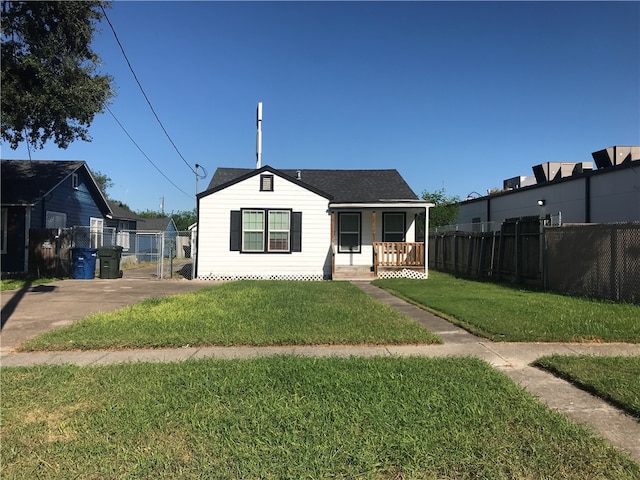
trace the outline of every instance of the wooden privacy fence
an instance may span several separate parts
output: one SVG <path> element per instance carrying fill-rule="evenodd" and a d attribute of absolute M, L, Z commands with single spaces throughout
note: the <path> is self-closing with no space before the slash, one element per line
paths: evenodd
<path fill-rule="evenodd" d="M 66 277 L 71 275 L 71 249 L 73 245 L 73 232 L 69 229 L 30 229 L 29 236 L 29 273 L 38 277 L 45 276 L 49 276 Z"/>
<path fill-rule="evenodd" d="M 542 284 L 542 265 L 540 253 L 541 237 L 541 220 L 537 217 L 526 217 L 515 219 L 506 219 L 499 232 L 473 232 L 451 231 L 429 235 L 429 268 L 459 275 L 482 278 L 489 277 L 499 280 L 505 280 L 524 283 Z"/>

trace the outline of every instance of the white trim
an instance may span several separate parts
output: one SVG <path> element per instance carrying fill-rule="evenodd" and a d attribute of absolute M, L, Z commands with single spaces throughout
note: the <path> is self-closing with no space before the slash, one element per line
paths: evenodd
<path fill-rule="evenodd" d="M 359 208 L 408 208 L 423 207 L 427 208 L 434 207 L 435 204 L 419 200 L 413 201 L 408 200 L 406 201 L 391 201 L 387 202 L 383 201 L 379 203 L 329 203 L 329 209 L 346 208 L 354 209 Z"/>
<path fill-rule="evenodd" d="M 103 245 L 104 219 L 95 217 L 90 217 L 90 242 L 92 248 L 97 248 Z"/>

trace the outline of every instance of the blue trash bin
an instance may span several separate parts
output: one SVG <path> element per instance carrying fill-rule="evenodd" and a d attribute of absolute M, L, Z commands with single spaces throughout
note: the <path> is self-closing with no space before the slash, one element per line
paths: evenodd
<path fill-rule="evenodd" d="M 97 253 L 97 249 L 93 248 L 72 248 L 73 268 L 73 279 L 95 279 L 95 273 Z"/>

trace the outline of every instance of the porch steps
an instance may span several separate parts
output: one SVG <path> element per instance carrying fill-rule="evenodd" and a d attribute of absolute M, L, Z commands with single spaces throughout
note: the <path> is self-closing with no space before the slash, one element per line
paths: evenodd
<path fill-rule="evenodd" d="M 374 273 L 369 266 L 335 266 L 335 272 L 332 280 L 372 280 L 375 278 Z"/>

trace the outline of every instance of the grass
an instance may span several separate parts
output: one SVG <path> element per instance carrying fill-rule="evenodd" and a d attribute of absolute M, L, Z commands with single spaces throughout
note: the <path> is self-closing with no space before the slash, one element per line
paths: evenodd
<path fill-rule="evenodd" d="M 21 345 L 22 351 L 49 350 L 128 348 L 146 348 L 212 345 L 303 345 L 330 344 L 409 344 L 440 343 L 439 338 L 400 313 L 370 297 L 358 288 L 346 282 L 243 281 L 223 284 L 194 292 L 160 299 L 153 299 L 109 313 L 96 314 L 79 321 L 68 327 L 47 332 Z"/>
<path fill-rule="evenodd" d="M 34 286 L 50 283 L 61 279 L 59 278 L 46 278 L 24 277 L 18 278 L 6 278 L 0 279 L 0 291 L 7 291 L 16 290 L 29 287 Z"/>
<path fill-rule="evenodd" d="M 396 295 L 442 316 L 472 332 L 495 341 L 532 342 L 640 342 L 640 305 L 620 304 L 515 288 L 510 286 L 462 279 L 438 272 L 430 272 L 430 279 L 422 281 L 402 279 L 375 280 L 374 284 Z"/>
<path fill-rule="evenodd" d="M 3 394 L 0 476 L 4 479 L 33 478 L 154 478 L 270 479 L 291 478 L 428 479 L 639 479 L 640 466 L 589 430 L 542 406 L 536 399 L 479 359 L 382 358 L 318 359 L 282 356 L 247 360 L 205 360 L 160 364 L 142 363 L 90 367 L 60 366 L 0 368 L 0 384 Z"/>
<path fill-rule="evenodd" d="M 632 415 L 640 419 L 640 357 L 604 357 L 553 355 L 536 359 L 535 365 L 548 371 L 605 400 Z"/>

